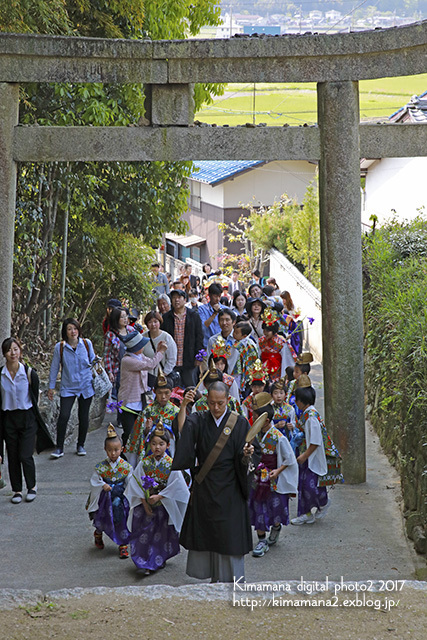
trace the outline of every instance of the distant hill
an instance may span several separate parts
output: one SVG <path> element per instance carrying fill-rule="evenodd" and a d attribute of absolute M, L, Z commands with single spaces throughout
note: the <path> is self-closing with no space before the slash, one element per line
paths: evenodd
<path fill-rule="evenodd" d="M 315 2 L 304 0 L 289 3 L 278 0 L 221 0 L 222 13 L 229 12 L 231 6 L 233 13 L 243 13 L 268 17 L 276 15 L 297 15 L 302 7 L 303 15 L 314 10 L 319 10 L 323 12 L 334 10 L 339 11 L 344 15 L 351 12 L 352 8 L 360 4 L 360 0 L 319 0 Z M 389 12 L 401 16 L 413 16 L 417 19 L 427 18 L 427 0 L 393 0 L 367 0 L 366 4 L 357 11 L 359 15 L 367 15 L 374 10 L 383 13 Z"/>

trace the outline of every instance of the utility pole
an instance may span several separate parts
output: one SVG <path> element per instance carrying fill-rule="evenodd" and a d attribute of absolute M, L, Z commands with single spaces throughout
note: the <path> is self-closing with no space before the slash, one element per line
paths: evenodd
<path fill-rule="evenodd" d="M 253 114 L 253 123 L 255 126 L 256 122 L 255 108 L 256 98 L 256 83 L 254 83 L 253 88 L 253 102 L 252 106 Z"/>

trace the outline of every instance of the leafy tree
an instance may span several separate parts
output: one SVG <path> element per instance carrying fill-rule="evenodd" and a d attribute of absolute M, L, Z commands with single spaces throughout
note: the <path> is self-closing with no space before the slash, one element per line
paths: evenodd
<path fill-rule="evenodd" d="M 90 310 L 96 308 L 84 299 L 85 288 L 79 285 L 82 276 L 89 272 L 79 268 L 85 261 L 80 252 L 81 247 L 101 247 L 94 231 L 108 224 L 119 234 L 133 234 L 138 240 L 156 246 L 165 230 L 183 233 L 186 227 L 180 216 L 187 206 L 187 178 L 192 166 L 191 162 L 169 163 L 58 163 L 21 165 L 18 178 L 16 244 L 19 250 L 15 255 L 14 322 L 23 336 L 28 329 L 43 331 L 46 337 L 50 336 L 52 314 L 62 307 L 59 297 L 61 274 L 61 257 L 68 248 L 65 306 L 83 319 L 90 318 Z M 158 3 L 146 3 L 142 0 L 16 0 L 0 0 L 0 31 L 124 38 L 180 38 L 189 33 L 196 33 L 202 24 L 217 21 L 220 13 L 215 0 L 170 0 Z M 21 88 L 21 120 L 22 124 L 116 126 L 138 125 L 144 114 L 144 89 L 142 85 L 78 84 L 63 83 L 59 84 L 29 84 Z M 222 91 L 220 85 L 197 85 L 195 92 L 196 105 Z M 104 280 L 103 288 L 98 286 L 96 296 L 117 296 L 117 278 Z M 69 246 L 63 248 L 62 237 L 69 226 Z M 136 303 L 140 289 L 136 288 L 130 299 Z"/>
<path fill-rule="evenodd" d="M 319 209 L 317 191 L 317 185 L 312 181 L 306 191 L 301 210 L 292 216 L 289 235 L 287 239 L 287 252 L 289 256 L 293 261 L 302 265 L 304 275 L 320 290 L 320 234 Z"/>
<path fill-rule="evenodd" d="M 275 248 L 289 258 L 317 288 L 320 288 L 320 242 L 319 209 L 317 191 L 317 185 L 314 181 L 308 186 L 301 206 L 285 194 L 268 208 L 263 205 L 256 207 L 254 202 L 243 206 L 250 213 L 241 215 L 237 224 L 223 225 L 218 226 L 224 232 L 229 243 L 235 243 L 234 247 L 228 247 L 220 255 L 221 264 L 229 271 L 236 267 L 245 274 L 245 269 L 250 272 L 256 268 L 262 269 L 263 265 L 268 259 L 268 251 Z M 242 255 L 247 256 L 247 260 L 241 264 Z"/>

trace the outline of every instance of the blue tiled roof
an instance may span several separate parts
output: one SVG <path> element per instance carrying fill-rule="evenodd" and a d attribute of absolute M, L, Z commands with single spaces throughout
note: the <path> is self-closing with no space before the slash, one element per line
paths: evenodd
<path fill-rule="evenodd" d="M 427 119 L 427 91 L 420 95 L 421 96 L 414 95 L 407 104 L 399 109 L 390 116 L 389 119 L 395 122 L 401 120 L 407 113 L 409 116 L 409 120 L 413 122 L 425 122 Z"/>
<path fill-rule="evenodd" d="M 199 161 L 194 163 L 195 167 L 190 177 L 195 180 L 206 184 L 213 185 L 228 179 L 236 175 L 244 172 L 254 167 L 264 164 L 266 161 L 259 161 L 255 160 L 253 161 Z"/>

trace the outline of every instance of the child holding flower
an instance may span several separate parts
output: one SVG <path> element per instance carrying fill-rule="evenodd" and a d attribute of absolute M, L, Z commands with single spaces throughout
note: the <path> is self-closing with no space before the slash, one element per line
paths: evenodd
<path fill-rule="evenodd" d="M 159 421 L 148 436 L 150 448 L 152 453 L 139 462 L 131 477 L 125 493 L 130 505 L 130 510 L 128 522 L 131 533 L 130 545 L 131 557 L 137 568 L 147 575 L 165 566 L 166 561 L 179 553 L 179 534 L 189 498 L 189 491 L 180 471 L 172 471 L 172 458 L 165 453 L 169 443 L 169 433 Z"/>
<path fill-rule="evenodd" d="M 298 478 L 298 467 L 294 453 L 288 440 L 280 431 L 273 426 L 274 409 L 270 403 L 254 410 L 254 420 L 267 413 L 266 422 L 256 437 L 259 442 L 262 453 L 261 461 L 255 472 L 254 479 L 254 484 L 249 497 L 249 507 L 251 523 L 256 529 L 258 537 L 258 543 L 252 553 L 253 557 L 261 557 L 269 550 L 269 546 L 273 545 L 277 542 L 282 526 L 289 524 L 289 512 L 288 508 L 289 496 L 297 494 Z M 267 394 L 263 393 L 263 402 L 267 400 Z M 265 534 L 270 531 L 268 539 Z"/>

